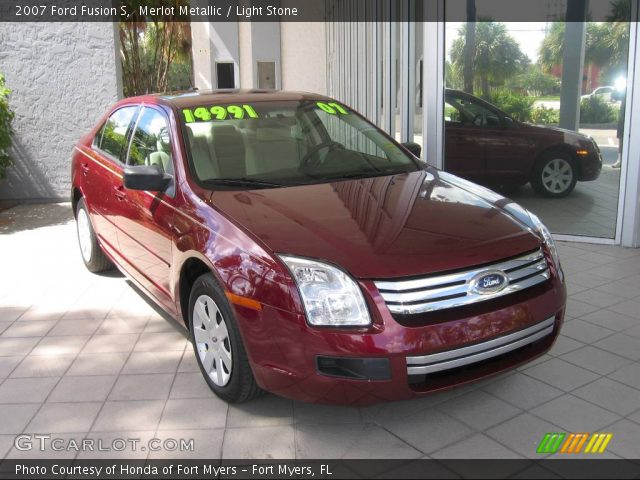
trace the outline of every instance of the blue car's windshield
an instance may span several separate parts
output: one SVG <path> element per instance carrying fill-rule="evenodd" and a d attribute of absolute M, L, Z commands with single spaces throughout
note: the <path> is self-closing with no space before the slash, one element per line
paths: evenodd
<path fill-rule="evenodd" d="M 231 188 L 258 188 L 327 182 L 341 179 L 388 175 L 413 171 L 420 168 L 416 162 L 378 129 L 342 104 L 328 101 L 263 101 L 246 104 L 209 104 L 180 110 L 190 156 L 191 172 L 201 184 Z"/>

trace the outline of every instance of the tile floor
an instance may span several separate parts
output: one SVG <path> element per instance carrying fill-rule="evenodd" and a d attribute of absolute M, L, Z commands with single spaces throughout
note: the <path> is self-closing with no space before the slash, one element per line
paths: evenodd
<path fill-rule="evenodd" d="M 475 385 L 413 401 L 384 404 L 363 408 L 308 405 L 269 395 L 247 404 L 230 407 L 210 393 L 201 378 L 183 331 L 155 311 L 139 293 L 118 274 L 94 275 L 83 269 L 68 205 L 17 206 L 0 214 L 0 457 L 76 456 L 76 452 L 20 452 L 12 444 L 19 433 L 45 433 L 67 440 L 100 439 L 107 444 L 119 438 L 150 439 L 194 439 L 194 452 L 136 451 L 81 453 L 79 457 L 115 456 L 146 458 L 187 456 L 210 458 L 497 458 L 536 457 L 535 448 L 545 432 L 555 431 L 606 431 L 614 434 L 606 455 L 612 457 L 640 458 L 640 326 L 640 251 L 613 247 L 564 243 L 559 246 L 568 281 L 567 321 L 560 339 L 548 355 L 518 370 Z"/>

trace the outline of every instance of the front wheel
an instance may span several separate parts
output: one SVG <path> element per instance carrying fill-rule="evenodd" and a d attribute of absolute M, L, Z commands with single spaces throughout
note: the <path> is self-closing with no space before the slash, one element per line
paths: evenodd
<path fill-rule="evenodd" d="M 84 199 L 81 198 L 78 202 L 76 209 L 76 217 L 77 235 L 82 258 L 87 269 L 91 272 L 95 273 L 111 269 L 113 265 L 101 248 L 99 244 L 94 230 L 92 226 L 87 208 Z"/>
<path fill-rule="evenodd" d="M 566 196 L 573 191 L 577 182 L 577 177 L 573 159 L 566 154 L 562 153 L 554 153 L 544 157 L 535 167 L 533 173 L 531 180 L 531 184 L 535 191 L 541 195 L 554 198 L 558 198 Z"/>
<path fill-rule="evenodd" d="M 198 364 L 207 384 L 216 395 L 229 403 L 240 403 L 251 399 L 261 393 L 253 375 L 233 312 L 224 294 L 211 274 L 205 274 L 196 279 L 190 294 L 189 305 L 189 319 L 190 335 Z"/>

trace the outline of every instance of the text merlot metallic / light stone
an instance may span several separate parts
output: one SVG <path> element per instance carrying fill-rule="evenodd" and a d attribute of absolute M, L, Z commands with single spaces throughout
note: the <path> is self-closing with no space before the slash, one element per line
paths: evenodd
<path fill-rule="evenodd" d="M 218 6 L 212 4 L 204 6 L 190 6 L 186 5 L 174 6 L 162 6 L 154 7 L 139 5 L 139 15 L 156 17 L 159 16 L 180 16 L 203 17 L 230 17 L 233 15 L 246 18 L 266 16 L 291 17 L 296 17 L 299 12 L 297 7 L 282 7 L 275 5 L 258 6 L 254 5 L 232 5 Z"/>

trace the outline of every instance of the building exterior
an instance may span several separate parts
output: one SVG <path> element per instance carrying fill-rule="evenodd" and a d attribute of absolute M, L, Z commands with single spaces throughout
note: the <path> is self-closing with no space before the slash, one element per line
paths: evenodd
<path fill-rule="evenodd" d="M 15 112 L 12 156 L 15 164 L 8 170 L 8 178 L 0 184 L 0 198 L 24 201 L 41 201 L 68 198 L 71 181 L 70 174 L 70 154 L 78 137 L 89 130 L 108 106 L 119 98 L 119 60 L 116 56 L 117 25 L 109 23 L 14 23 L 0 22 L 0 71 L 5 75 L 7 85 L 12 91 L 9 104 Z"/>
<path fill-rule="evenodd" d="M 423 158 L 435 166 L 445 167 L 443 107 L 446 62 L 445 47 L 446 23 L 438 9 L 443 5 L 440 1 L 423 4 L 434 11 L 420 14 L 433 16 L 430 22 L 192 22 L 194 80 L 197 88 L 256 88 L 298 90 L 327 94 L 353 107 L 400 141 L 413 141 L 423 145 Z M 67 197 L 69 185 L 69 155 L 74 143 L 121 94 L 117 38 L 115 26 L 109 23 L 75 24 L 14 24 L 0 23 L 0 66 L 13 93 L 11 103 L 16 112 L 14 153 L 16 161 L 7 181 L 0 185 L 0 199 L 40 201 Z M 640 129 L 640 54 L 637 48 L 637 21 L 630 24 L 629 59 L 627 77 L 627 102 L 622 152 L 622 165 L 611 209 L 615 218 L 610 234 L 598 238 L 555 229 L 560 238 L 640 247 L 640 136 L 631 133 Z M 562 94 L 579 98 L 579 84 Z M 578 49 L 575 71 L 582 72 L 582 58 Z M 599 207 L 597 198 L 589 208 L 596 211 Z M 575 118 L 575 112 L 565 112 L 565 118 Z M 638 11 L 634 7 L 632 19 L 637 20 Z"/>
<path fill-rule="evenodd" d="M 444 167 L 444 130 L 443 121 L 445 21 L 428 22 L 362 22 L 253 24 L 248 22 L 237 22 L 232 28 L 227 24 L 197 24 L 194 36 L 194 50 L 196 35 L 209 35 L 208 52 L 200 51 L 194 57 L 197 86 L 204 88 L 221 88 L 215 69 L 210 67 L 211 52 L 229 52 L 214 59 L 219 62 L 233 62 L 236 88 L 277 88 L 325 93 L 351 106 L 400 141 L 414 141 L 424 146 L 423 158 L 437 167 Z M 591 207 L 574 211 L 582 223 L 599 221 L 588 211 L 602 209 L 603 215 L 614 217 L 605 233 L 596 235 L 557 228 L 554 232 L 561 239 L 640 246 L 640 146 L 633 133 L 640 128 L 639 107 L 640 85 L 634 90 L 639 78 L 636 45 L 637 23 L 630 21 L 630 34 L 627 103 L 622 152 L 622 169 L 614 182 L 603 175 L 609 195 L 608 205 L 599 205 L 603 198 L 586 191 Z M 565 64 L 574 68 L 566 73 L 564 95 L 576 99 L 564 100 L 561 112 L 566 128 L 578 129 L 580 81 L 571 82 L 571 78 L 581 78 L 584 55 L 578 43 L 576 48 L 568 48 Z M 259 72 L 264 63 L 272 65 L 275 72 L 274 83 L 267 83 Z M 574 26 L 570 34 L 579 43 L 585 26 Z M 617 174 L 607 165 L 606 175 Z M 545 213 L 539 213 L 543 220 L 549 221 Z M 439 17 L 434 7 L 434 19 Z M 537 208 L 525 204 L 535 212 Z"/>

